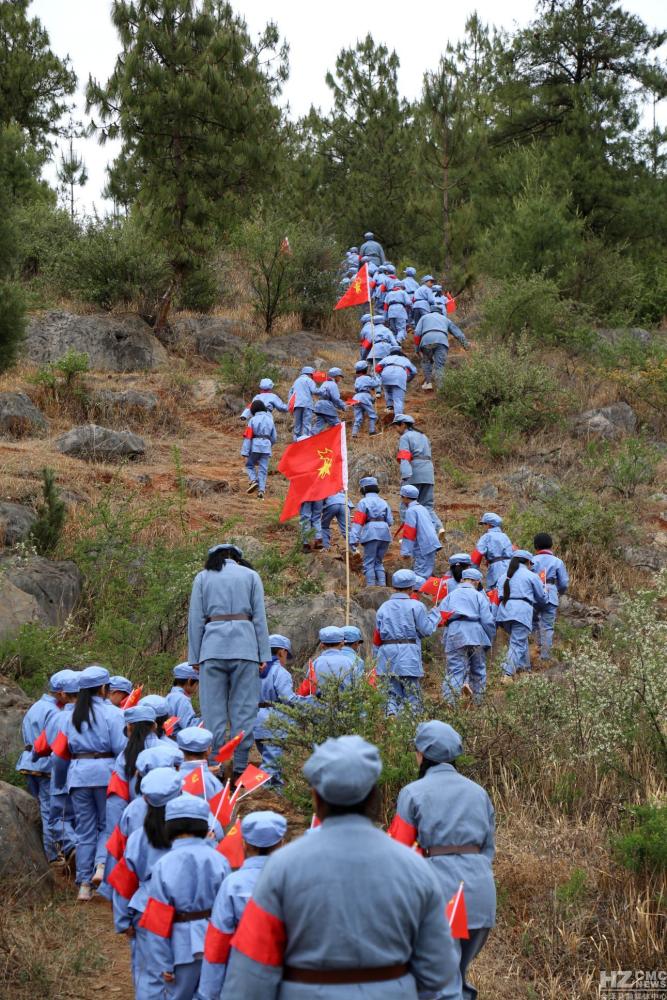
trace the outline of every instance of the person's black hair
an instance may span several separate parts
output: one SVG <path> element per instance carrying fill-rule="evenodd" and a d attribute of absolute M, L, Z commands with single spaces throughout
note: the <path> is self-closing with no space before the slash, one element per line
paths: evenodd
<path fill-rule="evenodd" d="M 125 771 L 128 781 L 134 775 L 136 768 L 136 762 L 139 754 L 144 749 L 147 736 L 154 731 L 154 723 L 149 721 L 140 721 L 132 724 L 132 728 L 124 751 Z"/>
<path fill-rule="evenodd" d="M 234 561 L 240 565 L 253 570 L 252 565 L 247 561 L 237 555 L 232 548 L 222 548 L 207 556 L 204 569 L 218 572 L 223 568 L 227 559 Z"/>
<path fill-rule="evenodd" d="M 462 579 L 462 574 L 464 569 L 468 568 L 467 564 L 459 563 L 458 562 L 451 564 L 451 569 L 452 577 L 457 581 L 455 582 L 460 583 Z"/>
<path fill-rule="evenodd" d="M 542 532 L 535 535 L 534 540 L 534 546 L 535 550 L 552 549 L 552 536 L 545 532 Z"/>
<path fill-rule="evenodd" d="M 141 779 L 142 781 L 141 775 L 137 773 L 135 783 L 135 795 L 138 796 L 141 794 Z"/>
<path fill-rule="evenodd" d="M 270 651 L 273 657 L 274 656 L 279 652 L 282 651 L 286 648 L 282 646 L 278 647 L 270 647 Z"/>
<path fill-rule="evenodd" d="M 261 412 L 268 412 L 265 403 L 261 400 L 255 400 L 251 403 L 250 408 L 251 414 L 255 415 L 256 413 Z"/>
<path fill-rule="evenodd" d="M 178 687 L 183 688 L 187 682 L 188 679 L 178 678 L 173 678 L 172 683 L 172 687 Z"/>
<path fill-rule="evenodd" d="M 510 561 L 505 581 L 503 587 L 502 602 L 504 606 L 510 598 L 510 581 L 520 566 L 526 564 L 526 560 L 513 556 Z"/>
<path fill-rule="evenodd" d="M 165 723 L 170 716 L 160 716 L 156 718 L 156 734 L 158 738 L 160 738 L 165 735 L 164 726 Z"/>
<path fill-rule="evenodd" d="M 379 486 L 371 485 L 365 486 L 360 488 L 363 496 L 370 494 L 379 494 Z"/>
<path fill-rule="evenodd" d="M 257 856 L 263 857 L 268 856 L 276 851 L 279 847 L 279 843 L 266 847 L 254 847 L 253 849 Z"/>
<path fill-rule="evenodd" d="M 93 704 L 93 698 L 101 694 L 103 686 L 99 686 L 94 688 L 83 688 L 79 690 L 72 715 L 72 721 L 76 730 L 81 734 L 83 722 L 90 723 L 95 721 L 95 716 Z"/>
<path fill-rule="evenodd" d="M 147 802 L 147 809 L 143 825 L 146 836 L 151 846 L 157 849 L 167 849 L 171 847 L 171 842 L 167 835 L 166 829 L 165 810 L 165 805 L 155 806 Z"/>
<path fill-rule="evenodd" d="M 380 797 L 377 785 L 373 787 L 367 797 L 358 803 L 350 805 L 339 805 L 330 803 L 323 799 L 322 800 L 326 808 L 326 813 L 327 817 L 350 815 L 360 815 L 368 818 L 375 822 L 379 820 L 380 804 Z"/>
<path fill-rule="evenodd" d="M 425 755 L 419 767 L 419 771 L 418 775 L 419 779 L 423 778 L 430 768 L 437 766 L 438 762 L 428 758 Z"/>
<path fill-rule="evenodd" d="M 209 831 L 208 822 L 203 819 L 198 819 L 187 817 L 180 817 L 175 819 L 166 821 L 165 826 L 166 835 L 170 843 L 176 838 L 182 835 L 186 835 L 205 839 Z"/>

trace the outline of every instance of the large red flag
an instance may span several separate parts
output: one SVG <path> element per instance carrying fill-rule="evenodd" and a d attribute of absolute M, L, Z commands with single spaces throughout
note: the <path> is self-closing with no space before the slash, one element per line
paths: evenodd
<path fill-rule="evenodd" d="M 370 300 L 370 295 L 368 269 L 366 263 L 362 267 L 352 279 L 349 286 L 343 295 L 334 306 L 335 310 L 362 304 Z"/>
<path fill-rule="evenodd" d="M 302 502 L 321 500 L 347 488 L 347 455 L 345 425 L 341 423 L 330 429 L 308 438 L 288 445 L 278 464 L 278 470 L 291 481 L 280 518 L 281 523 L 297 515 Z"/>

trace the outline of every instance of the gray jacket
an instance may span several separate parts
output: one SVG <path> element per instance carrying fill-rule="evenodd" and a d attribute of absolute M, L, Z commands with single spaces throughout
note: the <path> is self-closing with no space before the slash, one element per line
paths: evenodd
<path fill-rule="evenodd" d="M 245 660 L 261 663 L 271 660 L 262 580 L 255 571 L 227 559 L 221 571 L 203 570 L 195 577 L 191 595 L 188 626 L 188 662 L 198 664 L 208 659 Z M 249 620 L 207 621 L 212 615 L 245 614 Z"/>

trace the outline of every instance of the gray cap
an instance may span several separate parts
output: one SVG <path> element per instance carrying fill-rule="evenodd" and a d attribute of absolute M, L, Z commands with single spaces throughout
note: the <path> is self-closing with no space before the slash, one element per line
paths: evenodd
<path fill-rule="evenodd" d="M 417 728 L 415 739 L 415 748 L 428 759 L 440 763 L 451 762 L 463 753 L 463 749 L 461 737 L 450 725 L 436 719 L 421 723 Z"/>
<path fill-rule="evenodd" d="M 392 425 L 406 424 L 410 425 L 414 425 L 415 421 L 413 417 L 409 415 L 405 414 L 401 414 L 393 418 Z"/>
<path fill-rule="evenodd" d="M 358 804 L 368 796 L 377 782 L 382 770 L 382 765 L 378 748 L 356 735 L 346 735 L 335 739 L 328 739 L 316 749 L 304 766 L 303 771 L 306 780 L 326 802 L 341 806 Z"/>

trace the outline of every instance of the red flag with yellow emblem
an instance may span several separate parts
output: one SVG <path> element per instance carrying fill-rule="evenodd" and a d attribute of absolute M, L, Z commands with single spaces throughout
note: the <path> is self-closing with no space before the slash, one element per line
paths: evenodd
<path fill-rule="evenodd" d="M 367 263 L 363 266 L 351 280 L 350 284 L 346 291 L 334 306 L 334 310 L 350 307 L 368 302 L 370 299 L 369 281 Z"/>
<path fill-rule="evenodd" d="M 291 481 L 280 518 L 281 522 L 298 515 L 301 504 L 307 501 L 321 500 L 347 488 L 347 455 L 345 425 L 341 423 L 327 430 L 303 440 L 288 445 L 278 464 L 278 470 Z"/>
<path fill-rule="evenodd" d="M 236 822 L 227 832 L 223 839 L 220 841 L 216 849 L 219 853 L 226 857 L 233 869 L 238 869 L 244 864 L 245 856 L 243 842 L 241 834 L 240 823 Z"/>

